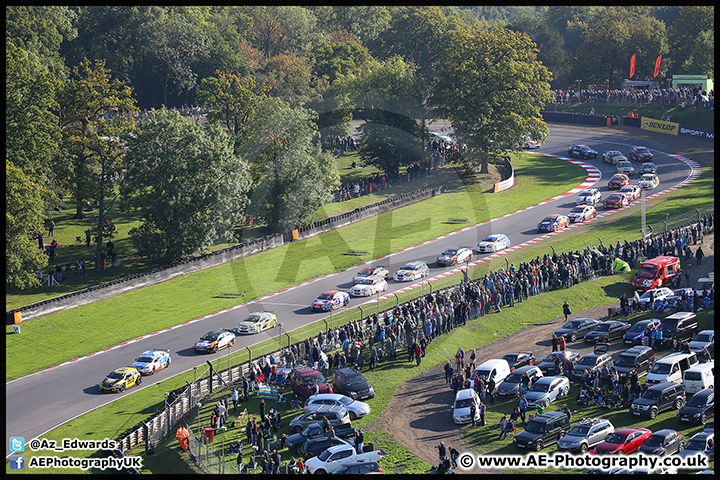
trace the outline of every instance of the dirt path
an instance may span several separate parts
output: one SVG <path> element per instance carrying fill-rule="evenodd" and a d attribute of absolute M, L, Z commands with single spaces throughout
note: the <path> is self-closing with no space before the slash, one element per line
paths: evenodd
<path fill-rule="evenodd" d="M 445 382 L 443 364 L 439 364 L 400 385 L 379 422 L 399 442 L 411 450 L 415 455 L 432 464 L 437 463 L 437 451 L 434 447 L 443 440 L 447 446 L 455 446 L 461 452 L 471 451 L 462 439 L 457 426 L 453 423 L 449 409 L 454 399 L 452 391 Z M 507 337 L 476 350 L 477 364 L 487 359 L 498 358 L 509 352 L 521 350 L 532 350 L 540 361 L 551 352 L 551 340 L 552 332 L 564 324 L 564 317 L 557 317 L 545 323 L 525 328 Z M 706 255 L 702 265 L 691 267 L 691 284 L 695 286 L 697 279 L 714 270 L 714 234 L 704 236 L 703 249 Z M 607 316 L 608 307 L 619 307 L 619 301 L 603 306 L 572 314 L 570 318 L 586 317 L 599 319 Z M 592 352 L 593 347 L 579 341 L 569 344 L 568 349 L 579 352 L 583 355 Z M 625 349 L 622 343 L 615 342 L 608 351 L 613 355 Z M 486 473 L 503 473 L 489 471 Z"/>

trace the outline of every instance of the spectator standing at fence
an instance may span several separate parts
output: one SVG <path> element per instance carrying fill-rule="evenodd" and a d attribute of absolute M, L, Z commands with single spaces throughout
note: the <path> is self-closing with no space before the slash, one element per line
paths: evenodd
<path fill-rule="evenodd" d="M 239 393 L 237 387 L 234 387 L 231 397 L 233 403 L 234 409 L 234 413 L 237 413 L 237 406 L 239 398 Z"/>
<path fill-rule="evenodd" d="M 704 257 L 705 256 L 701 246 L 699 247 L 698 247 L 696 251 L 695 256 L 697 260 L 697 264 L 698 266 L 701 265 L 702 260 Z"/>

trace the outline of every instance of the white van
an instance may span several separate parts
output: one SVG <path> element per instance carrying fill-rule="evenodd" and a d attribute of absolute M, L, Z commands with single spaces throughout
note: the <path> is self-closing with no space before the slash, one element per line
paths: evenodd
<path fill-rule="evenodd" d="M 686 393 L 693 394 L 706 388 L 714 388 L 714 363 L 701 363 L 685 371 L 683 378 L 683 382 Z"/>
<path fill-rule="evenodd" d="M 510 367 L 507 361 L 503 359 L 492 359 L 486 361 L 477 367 L 473 372 L 470 379 L 473 380 L 477 377 L 485 375 L 486 385 L 492 377 L 494 378 L 496 387 L 500 385 L 510 373 Z"/>
<path fill-rule="evenodd" d="M 647 376 L 646 383 L 647 387 L 665 382 L 682 383 L 684 372 L 699 363 L 695 352 L 690 353 L 676 352 L 668 355 L 656 361 Z"/>

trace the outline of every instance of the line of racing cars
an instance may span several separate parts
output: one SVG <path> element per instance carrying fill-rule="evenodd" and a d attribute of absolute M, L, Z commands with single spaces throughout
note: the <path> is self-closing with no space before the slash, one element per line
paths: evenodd
<path fill-rule="evenodd" d="M 603 161 L 616 166 L 616 173 L 612 176 L 607 185 L 609 190 L 618 190 L 604 199 L 599 189 L 595 188 L 588 188 L 581 191 L 576 200 L 576 204 L 567 215 L 561 214 L 555 214 L 547 215 L 537 226 L 538 232 L 553 232 L 566 228 L 572 223 L 578 223 L 586 221 L 598 215 L 596 205 L 602 204 L 604 210 L 623 208 L 641 196 L 643 190 L 651 190 L 659 187 L 659 179 L 653 153 L 644 146 L 632 146 L 629 156 L 632 160 L 643 162 L 638 171 L 639 179 L 637 185 L 630 185 L 630 177 L 636 175 L 636 169 L 624 154 L 616 149 L 603 152 L 602 157 Z M 598 152 L 586 145 L 579 144 L 568 147 L 568 156 L 572 158 L 589 159 L 600 157 Z"/>

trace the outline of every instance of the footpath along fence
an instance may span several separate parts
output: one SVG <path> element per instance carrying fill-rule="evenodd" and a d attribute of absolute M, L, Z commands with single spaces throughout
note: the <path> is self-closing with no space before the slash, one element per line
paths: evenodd
<path fill-rule="evenodd" d="M 154 447 L 164 440 L 181 423 L 192 432 L 194 426 L 188 424 L 188 416 L 199 411 L 204 399 L 219 390 L 223 390 L 249 373 L 254 363 L 260 360 L 259 365 L 270 355 L 280 359 L 290 350 L 298 361 L 309 360 L 312 348 L 317 345 L 329 354 L 342 348 L 337 337 L 328 333 L 352 322 L 354 335 L 362 340 L 363 347 L 359 350 L 356 365 L 360 368 L 370 363 L 370 346 L 378 345 L 386 358 L 393 358 L 411 345 L 425 332 L 424 325 L 415 323 L 415 318 L 393 318 L 393 311 L 419 298 L 463 298 L 467 292 L 463 287 L 467 281 L 481 276 L 481 265 L 462 275 L 453 275 L 430 282 L 423 282 L 420 287 L 393 294 L 393 298 L 357 307 L 326 318 L 312 325 L 288 332 L 280 332 L 278 336 L 279 349 L 254 352 L 247 348 L 247 357 L 244 352 L 228 353 L 226 359 L 217 359 L 214 367 L 210 366 L 193 382 L 166 394 L 165 406 L 118 438 L 118 455 L 144 444 L 146 454 L 152 454 Z M 208 473 L 236 473 L 236 464 L 225 462 L 224 453 L 220 454 L 204 441 L 198 416 L 197 435 L 191 435 L 190 450 L 197 464 Z M 469 308 L 459 318 L 452 310 L 439 314 L 438 325 L 434 324 L 433 336 L 441 335 L 482 316 L 478 310 Z M 698 216 L 693 218 L 683 215 L 667 221 L 668 229 L 678 232 L 687 228 L 695 228 L 699 221 L 703 224 L 705 232 L 714 228 L 713 207 L 698 211 Z M 394 338 L 387 338 L 382 343 L 380 333 L 388 323 L 396 325 L 397 333 Z M 656 231 L 654 235 L 656 240 L 665 235 L 665 231 Z M 221 370 L 215 368 L 221 363 L 229 366 Z M 287 344 L 282 345 L 283 339 L 287 339 Z M 319 329 L 319 334 L 310 334 Z M 578 281 L 587 280 L 581 276 Z"/>

